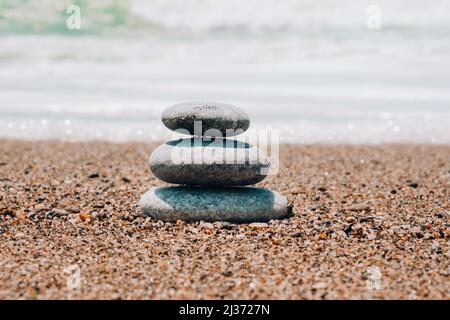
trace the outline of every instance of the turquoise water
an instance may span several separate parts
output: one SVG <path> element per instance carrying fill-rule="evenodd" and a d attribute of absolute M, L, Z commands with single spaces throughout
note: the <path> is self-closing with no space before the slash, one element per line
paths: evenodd
<path fill-rule="evenodd" d="M 117 31 L 117 28 L 124 27 L 132 28 L 136 26 L 134 17 L 130 13 L 131 1 L 110 1 L 106 0 L 98 1 L 77 0 L 69 1 L 62 0 L 58 1 L 50 0 L 35 1 L 25 0 L 3 0 L 0 4 L 0 31 L 2 35 L 21 34 L 47 35 L 52 34 L 59 34 L 67 36 L 97 34 L 106 34 L 113 31 Z M 72 4 L 80 7 L 83 16 L 82 20 L 84 26 L 80 30 L 68 29 L 65 22 L 72 12 L 66 10 Z"/>
<path fill-rule="evenodd" d="M 414 0 L 377 0 L 381 15 L 381 30 L 371 30 L 366 27 L 367 8 L 371 3 L 343 0 L 318 0 L 296 1 L 255 0 L 227 1 L 197 0 L 48 1 L 2 0 L 0 4 L 0 136 L 20 138 L 106 139 L 116 141 L 163 139 L 169 134 L 160 124 L 159 115 L 166 105 L 189 100 L 216 100 L 237 104 L 250 114 L 253 128 L 271 127 L 281 130 L 283 138 L 296 142 L 409 142 L 450 143 L 450 18 L 450 1 L 433 1 L 433 5 Z M 68 29 L 65 22 L 72 15 L 65 10 L 72 4 L 78 5 L 81 11 L 81 30 Z"/>

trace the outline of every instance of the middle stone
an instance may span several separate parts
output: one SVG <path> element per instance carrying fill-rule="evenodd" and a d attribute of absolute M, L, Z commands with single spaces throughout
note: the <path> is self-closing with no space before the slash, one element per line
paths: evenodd
<path fill-rule="evenodd" d="M 200 138 L 189 138 L 170 141 L 159 146 L 151 155 L 149 161 L 150 168 L 153 174 L 161 180 L 168 183 L 190 185 L 215 186 L 242 186 L 254 184 L 263 180 L 267 175 L 270 165 L 266 155 L 256 147 L 247 143 L 237 141 L 228 139 L 217 138 L 210 141 Z"/>

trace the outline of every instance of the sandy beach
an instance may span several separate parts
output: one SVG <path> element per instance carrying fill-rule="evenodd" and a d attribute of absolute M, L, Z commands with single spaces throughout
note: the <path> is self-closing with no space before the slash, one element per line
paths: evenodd
<path fill-rule="evenodd" d="M 258 185 L 272 188 L 287 196 L 293 211 L 291 218 L 252 226 L 226 223 L 164 223 L 142 216 L 138 202 L 140 197 L 149 187 L 165 185 L 153 177 L 147 167 L 147 157 L 157 145 L 136 143 L 117 144 L 102 142 L 78 143 L 43 141 L 0 140 L 0 299 L 306 299 L 449 299 L 450 251 L 448 244 L 450 237 L 449 183 L 450 179 L 450 145 L 283 145 L 280 150 L 281 169 L 278 175 L 269 177 Z M 70 272 L 79 271 L 80 280 L 74 287 Z"/>

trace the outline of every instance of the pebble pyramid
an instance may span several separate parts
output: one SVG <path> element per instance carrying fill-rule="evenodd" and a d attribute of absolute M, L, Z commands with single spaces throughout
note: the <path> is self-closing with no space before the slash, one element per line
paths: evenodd
<path fill-rule="evenodd" d="M 168 129 L 190 136 L 189 138 L 168 141 L 155 149 L 149 160 L 150 169 L 157 178 L 167 183 L 179 185 L 156 188 L 152 188 L 141 197 L 140 204 L 142 211 L 148 216 L 165 221 L 183 220 L 188 221 L 223 221 L 243 223 L 260 222 L 281 218 L 288 214 L 287 199 L 277 192 L 266 188 L 251 187 L 249 186 L 263 180 L 267 175 L 270 164 L 265 154 L 255 146 L 232 139 L 223 138 L 237 135 L 246 131 L 251 123 L 245 112 L 234 106 L 223 103 L 201 102 L 191 102 L 178 104 L 167 108 L 162 115 L 162 121 Z"/>

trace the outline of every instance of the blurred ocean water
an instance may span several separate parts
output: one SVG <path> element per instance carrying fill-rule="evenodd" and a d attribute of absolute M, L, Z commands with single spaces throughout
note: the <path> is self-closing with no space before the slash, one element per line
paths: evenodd
<path fill-rule="evenodd" d="M 277 1 L 273 0 L 109 0 L 85 1 L 1 0 L 0 5 L 0 136 L 19 138 L 105 139 L 115 141 L 165 139 L 170 133 L 159 123 L 160 113 L 167 106 L 181 101 L 196 100 L 222 101 L 238 105 L 250 114 L 253 129 L 271 127 L 281 130 L 283 139 L 293 142 L 407 142 L 450 143 L 450 2 L 435 0 L 430 3 L 414 0 L 382 0 L 374 2 L 342 0 Z M 71 30 L 65 24 L 70 15 L 66 10 L 71 3 L 79 6 L 81 13 L 81 30 Z M 380 10 L 381 30 L 367 29 L 367 7 L 376 4 Z"/>

